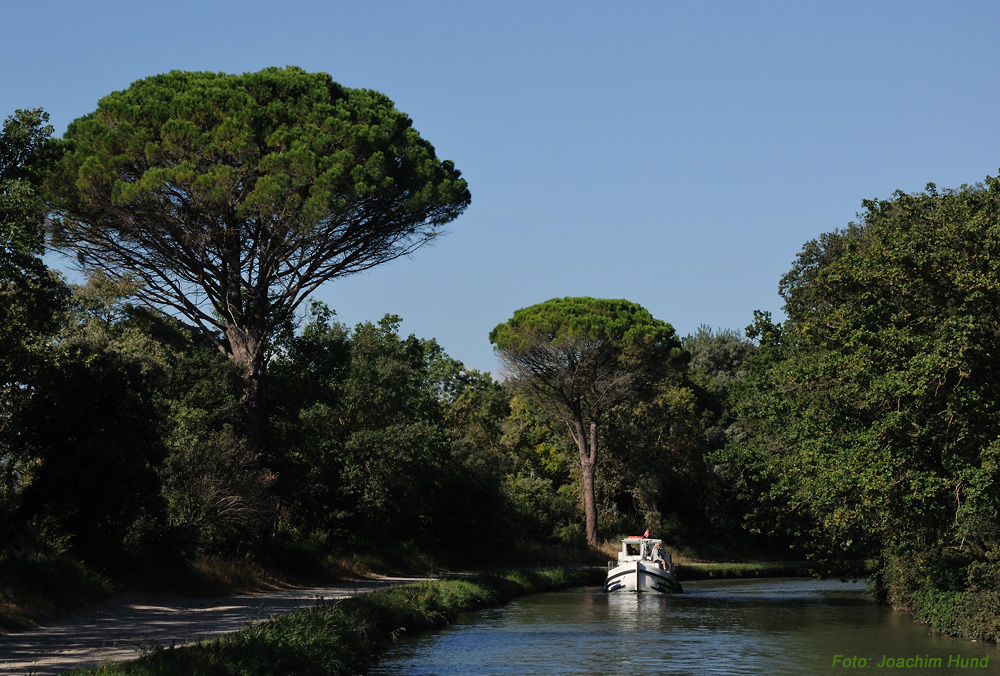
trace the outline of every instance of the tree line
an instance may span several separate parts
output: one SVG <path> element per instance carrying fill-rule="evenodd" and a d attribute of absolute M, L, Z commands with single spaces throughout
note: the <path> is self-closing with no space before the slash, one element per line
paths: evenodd
<path fill-rule="evenodd" d="M 808 242 L 779 284 L 786 320 L 757 312 L 746 334 L 703 328 L 686 338 L 630 301 L 565 297 L 518 310 L 488 336 L 507 370 L 506 383 L 461 365 L 431 339 L 400 335 L 398 316 L 346 328 L 331 309 L 307 300 L 317 285 L 415 251 L 472 200 L 465 181 L 380 93 L 351 90 L 297 68 L 239 76 L 175 73 L 149 78 L 104 99 L 56 141 L 43 111 L 19 111 L 6 121 L 0 143 L 1 295 L 0 526 L 5 553 L 56 548 L 105 568 L 134 560 L 239 553 L 289 560 L 348 547 L 404 546 L 491 556 L 521 546 L 588 544 L 647 528 L 680 546 L 781 547 L 810 556 L 819 570 L 872 569 L 880 596 L 949 632 L 995 638 L 990 620 L 1000 610 L 997 477 L 998 207 L 1000 181 L 864 201 L 860 221 Z M 42 263 L 45 244 L 76 254 L 90 273 L 85 285 L 68 285 Z"/>
<path fill-rule="evenodd" d="M 245 430 L 242 371 L 194 328 L 137 303 L 130 289 L 97 274 L 84 285 L 65 287 L 46 331 L 34 334 L 34 353 L 4 360 L 23 374 L 4 390 L 2 531 L 5 554 L 43 552 L 73 555 L 111 576 L 136 568 L 211 556 L 249 556 L 291 568 L 335 552 L 417 552 L 452 561 L 499 560 L 551 546 L 580 547 L 587 542 L 577 452 L 559 419 L 518 391 L 454 360 L 433 340 L 401 335 L 397 316 L 347 327 L 323 304 L 313 303 L 300 329 L 283 334 L 270 360 L 267 422 L 261 452 L 252 452 Z M 649 528 L 691 547 L 733 529 L 723 487 L 706 462 L 708 447 L 705 420 L 716 420 L 709 391 L 695 373 L 660 381 L 651 400 L 617 408 L 605 432 L 594 484 L 601 539 Z"/>
<path fill-rule="evenodd" d="M 868 560 L 874 569 L 877 593 L 886 601 L 909 610 L 942 631 L 995 640 L 1000 609 L 1000 522 L 998 371 L 1000 364 L 1000 179 L 989 177 L 982 183 L 944 191 L 929 183 L 923 192 L 864 201 L 860 221 L 808 242 L 779 284 L 788 318 L 779 324 L 760 312 L 748 333 L 759 344 L 746 363 L 747 377 L 739 383 L 734 405 L 743 438 L 716 455 L 743 498 L 753 528 L 784 534 L 828 569 Z"/>
<path fill-rule="evenodd" d="M 71 124 L 62 139 L 54 139 L 43 110 L 19 110 L 3 125 L 0 218 L 3 224 L 3 389 L 0 395 L 0 525 L 4 555 L 44 552 L 67 554 L 110 573 L 209 555 L 248 555 L 284 563 L 344 549 L 410 548 L 452 556 L 488 555 L 493 561 L 516 549 L 595 542 L 598 513 L 603 538 L 661 525 L 679 539 L 727 528 L 724 507 L 705 508 L 699 493 L 722 495 L 703 463 L 708 446 L 697 431 L 712 411 L 712 398 L 678 358 L 670 373 L 652 368 L 640 390 L 651 398 L 614 397 L 603 413 L 617 421 L 601 429 L 603 454 L 588 466 L 577 463 L 559 417 L 528 396 L 450 358 L 434 340 L 400 335 L 398 316 L 346 328 L 325 305 L 304 302 L 318 284 L 410 253 L 435 237 L 438 227 L 461 213 L 471 197 L 454 165 L 441 159 L 384 96 L 350 89 L 292 67 L 238 76 L 178 72 L 150 78 L 102 99 L 95 112 Z M 46 245 L 78 257 L 87 283 L 70 285 L 42 262 Z M 666 350 L 680 353 L 679 342 L 663 324 Z M 628 360 L 650 362 L 633 338 Z M 629 333 L 628 321 L 618 318 L 615 331 Z"/>

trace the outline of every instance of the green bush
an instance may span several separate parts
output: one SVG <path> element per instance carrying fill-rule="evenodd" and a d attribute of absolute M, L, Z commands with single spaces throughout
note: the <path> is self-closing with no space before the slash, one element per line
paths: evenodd
<path fill-rule="evenodd" d="M 880 591 L 884 599 L 898 609 L 909 610 L 917 621 L 927 624 L 937 633 L 977 640 L 1000 641 L 1000 563 L 993 558 L 966 564 L 954 555 L 926 553 L 920 555 L 894 557 L 887 561 L 879 575 Z"/>
<path fill-rule="evenodd" d="M 62 553 L 31 554 L 8 553 L 0 557 L 0 632 L 23 630 L 73 608 L 105 598 L 112 593 L 110 583 L 80 562 Z"/>

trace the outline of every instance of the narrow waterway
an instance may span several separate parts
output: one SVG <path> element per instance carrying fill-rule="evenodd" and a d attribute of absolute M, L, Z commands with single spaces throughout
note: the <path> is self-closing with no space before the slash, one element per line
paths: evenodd
<path fill-rule="evenodd" d="M 864 583 L 799 579 L 688 582 L 682 595 L 626 594 L 605 595 L 593 588 L 550 593 L 517 600 L 505 608 L 467 614 L 447 629 L 403 638 L 369 674 L 421 676 L 668 674 L 808 674 L 851 673 L 961 674 L 1000 672 L 1000 652 L 995 645 L 936 637 L 904 615 L 878 605 L 864 594 Z"/>

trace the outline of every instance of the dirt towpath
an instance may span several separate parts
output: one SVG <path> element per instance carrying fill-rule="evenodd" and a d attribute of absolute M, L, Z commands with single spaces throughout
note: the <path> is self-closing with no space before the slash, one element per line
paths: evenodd
<path fill-rule="evenodd" d="M 61 673 L 77 668 L 133 659 L 156 646 L 179 646 L 196 642 L 240 629 L 247 623 L 315 604 L 320 599 L 343 598 L 387 587 L 419 581 L 427 578 L 392 577 L 369 581 L 339 583 L 329 586 L 289 589 L 249 595 L 196 599 L 172 596 L 123 596 L 95 606 L 90 606 L 55 623 L 28 631 L 0 636 L 0 674 L 44 676 Z"/>

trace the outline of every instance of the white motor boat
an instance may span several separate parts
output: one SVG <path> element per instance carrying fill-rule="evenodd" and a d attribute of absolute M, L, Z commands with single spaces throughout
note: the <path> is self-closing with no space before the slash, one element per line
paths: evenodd
<path fill-rule="evenodd" d="M 609 562 L 609 571 L 603 588 L 604 592 L 626 591 L 634 592 L 682 593 L 682 587 L 678 581 L 670 555 L 663 550 L 662 540 L 649 538 L 644 536 L 625 537 L 617 562 Z"/>

